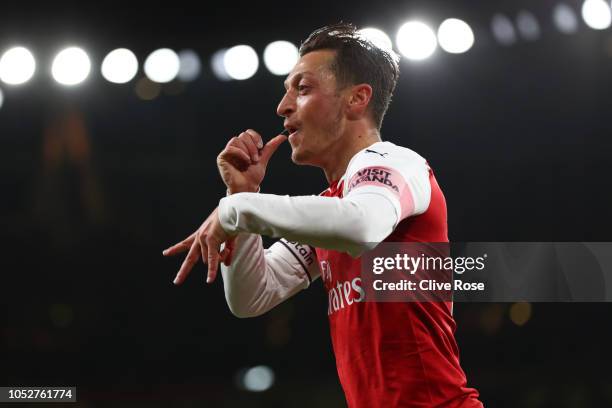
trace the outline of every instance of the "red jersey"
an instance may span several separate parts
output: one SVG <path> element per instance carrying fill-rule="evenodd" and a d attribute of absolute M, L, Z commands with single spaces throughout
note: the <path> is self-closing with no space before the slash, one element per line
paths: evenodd
<path fill-rule="evenodd" d="M 392 303 L 362 302 L 364 293 L 360 276 L 361 266 L 360 258 L 353 258 L 345 253 L 317 248 L 316 252 L 321 268 L 321 274 L 329 300 L 328 312 L 331 336 L 339 377 L 350 408 L 430 407 L 471 408 L 482 407 L 475 389 L 467 387 L 466 376 L 459 363 L 459 351 L 454 337 L 455 327 L 451 302 L 398 302 Z M 320 195 L 341 198 L 354 189 L 364 188 L 371 192 L 384 189 L 376 184 L 381 182 L 399 207 L 397 211 L 403 213 L 400 221 L 385 242 L 448 242 L 446 205 L 444 196 L 430 168 L 416 153 L 388 142 L 380 142 L 359 153 L 351 160 L 346 174 Z M 410 179 L 415 160 L 426 167 L 425 180 L 429 184 L 425 190 Z M 384 169 L 388 177 L 384 179 L 369 178 L 363 175 L 377 174 L 378 169 Z M 424 202 L 418 194 L 427 196 Z"/>

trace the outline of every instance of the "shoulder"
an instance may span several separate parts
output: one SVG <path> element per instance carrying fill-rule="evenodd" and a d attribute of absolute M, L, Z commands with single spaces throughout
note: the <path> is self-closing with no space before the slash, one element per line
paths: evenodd
<path fill-rule="evenodd" d="M 396 170 L 403 174 L 418 169 L 429 168 L 426 159 L 411 149 L 388 142 L 378 142 L 358 152 L 349 163 L 345 176 L 349 178 L 362 169 L 370 167 L 388 167 Z"/>
<path fill-rule="evenodd" d="M 425 159 L 413 150 L 387 142 L 378 142 L 356 154 L 350 162 L 345 175 L 344 196 L 357 189 L 362 193 L 375 193 L 383 194 L 397 202 L 397 212 L 402 219 L 408 216 L 422 214 L 428 207 L 431 196 L 431 186 L 430 178 L 431 170 Z"/>

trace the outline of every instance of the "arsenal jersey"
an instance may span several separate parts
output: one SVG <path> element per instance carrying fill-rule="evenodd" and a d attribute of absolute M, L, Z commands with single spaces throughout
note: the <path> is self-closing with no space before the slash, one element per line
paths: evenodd
<path fill-rule="evenodd" d="M 362 280 L 360 259 L 341 252 L 317 248 L 316 253 L 320 264 L 322 280 L 329 299 L 328 312 L 331 336 L 339 377 L 350 408 L 430 407 L 469 408 L 482 407 L 476 390 L 467 386 L 466 376 L 459 363 L 459 352 L 454 336 L 456 325 L 452 318 L 452 302 L 366 302 Z M 398 223 L 384 242 L 448 242 L 446 205 L 444 196 L 427 162 L 412 150 L 387 142 L 378 142 L 356 154 L 349 163 L 346 173 L 320 195 L 342 198 L 350 194 L 378 194 L 391 202 L 396 210 Z"/>

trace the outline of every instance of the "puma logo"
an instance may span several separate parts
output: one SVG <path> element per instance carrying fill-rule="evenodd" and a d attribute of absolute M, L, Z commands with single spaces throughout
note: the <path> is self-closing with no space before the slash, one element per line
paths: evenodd
<path fill-rule="evenodd" d="M 364 151 L 367 153 L 374 153 L 379 155 L 383 157 L 389 153 L 380 153 L 373 150 L 367 149 Z"/>

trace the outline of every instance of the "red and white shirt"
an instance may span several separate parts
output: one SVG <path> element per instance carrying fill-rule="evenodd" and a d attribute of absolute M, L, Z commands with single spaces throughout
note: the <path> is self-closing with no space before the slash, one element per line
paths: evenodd
<path fill-rule="evenodd" d="M 364 291 L 361 287 L 361 260 L 341 252 L 317 248 L 316 252 L 329 301 L 328 310 L 331 336 L 339 376 L 349 406 L 353 408 L 398 407 L 481 407 L 476 389 L 468 388 L 465 374 L 459 364 L 459 351 L 454 337 L 455 327 L 451 303 L 419 302 L 385 303 L 363 302 Z M 382 141 L 357 154 L 351 161 L 345 175 L 323 192 L 322 196 L 333 197 L 365 193 L 381 194 L 394 203 L 400 221 L 384 242 L 448 242 L 446 205 L 444 196 L 431 170 L 424 159 L 411 150 Z"/>
<path fill-rule="evenodd" d="M 426 407 L 482 408 L 476 389 L 466 387 L 466 377 L 459 363 L 459 351 L 454 338 L 455 324 L 452 315 L 452 302 L 432 302 L 376 303 L 363 301 L 360 254 L 373 246 L 362 245 L 352 236 L 367 237 L 376 242 L 448 242 L 446 205 L 443 193 L 425 159 L 409 149 L 386 142 L 378 142 L 359 152 L 351 159 L 345 174 L 319 196 L 294 197 L 252 193 L 240 193 L 222 199 L 219 206 L 219 217 L 224 230 L 238 234 L 231 267 L 221 267 L 227 302 L 233 313 L 241 317 L 259 316 L 311 284 L 320 275 L 328 295 L 328 317 L 338 373 L 350 408 Z M 261 235 L 285 237 L 267 249 L 263 249 Z"/>

